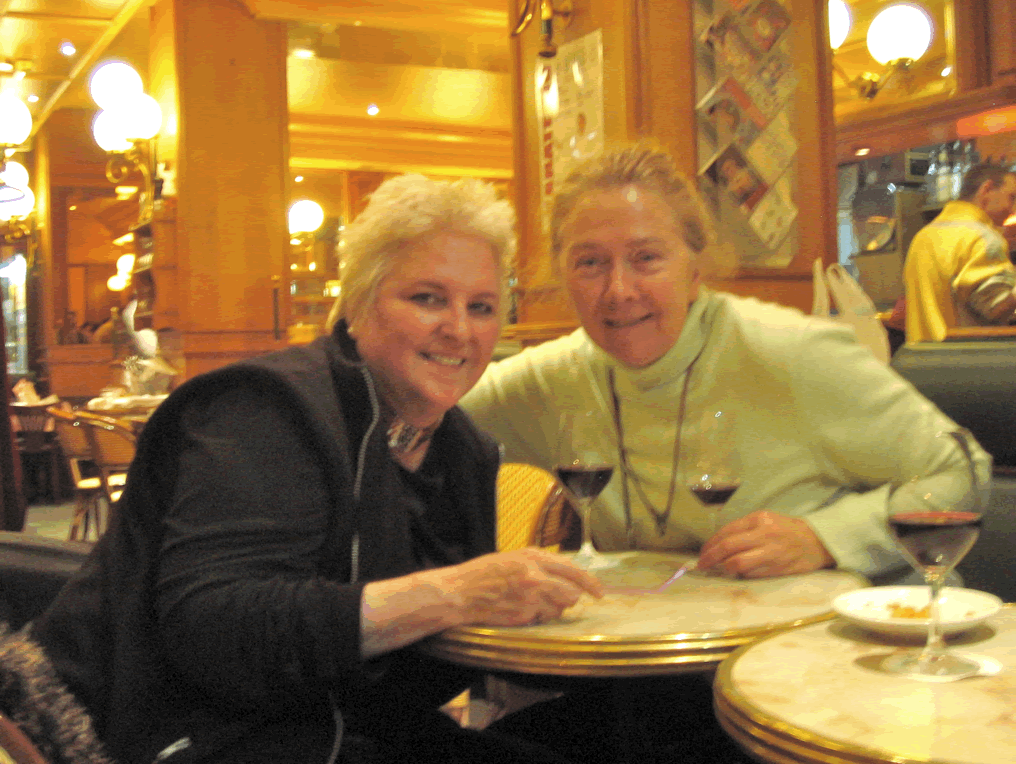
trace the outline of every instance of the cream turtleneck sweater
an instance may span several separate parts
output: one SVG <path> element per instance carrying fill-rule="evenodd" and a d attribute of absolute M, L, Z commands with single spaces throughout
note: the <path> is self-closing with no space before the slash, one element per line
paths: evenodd
<path fill-rule="evenodd" d="M 735 443 L 741 467 L 741 487 L 722 510 L 722 523 L 761 509 L 805 518 L 840 566 L 873 576 L 906 564 L 896 551 L 885 524 L 886 483 L 922 475 L 948 479 L 950 473 L 962 474 L 965 465 L 953 461 L 949 444 L 934 434 L 955 424 L 856 341 L 850 329 L 791 309 L 701 288 L 678 341 L 661 359 L 642 369 L 630 369 L 598 348 L 582 329 L 492 365 L 461 403 L 479 425 L 503 443 L 507 460 L 530 463 L 553 470 L 562 408 L 592 405 L 601 411 L 600 443 L 619 465 L 607 368 L 614 368 L 630 465 L 642 483 L 646 498 L 662 513 L 667 504 L 680 399 L 686 373 L 694 359 L 681 438 L 685 459 L 679 460 L 674 501 L 664 535 L 659 535 L 653 518 L 632 485 L 626 513 L 620 467 L 593 508 L 593 537 L 600 550 L 635 548 L 694 551 L 713 533 L 717 510 L 702 505 L 687 488 L 689 453 L 694 445 L 702 414 L 724 408 L 736 414 Z M 991 457 L 978 450 L 979 464 L 987 481 Z"/>

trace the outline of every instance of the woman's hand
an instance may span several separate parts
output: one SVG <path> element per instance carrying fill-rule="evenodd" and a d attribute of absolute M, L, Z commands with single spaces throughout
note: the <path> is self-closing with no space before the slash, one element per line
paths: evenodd
<path fill-rule="evenodd" d="M 426 570 L 402 577 L 367 584 L 363 590 L 361 626 L 361 656 L 368 658 L 397 649 L 449 627 L 460 625 L 484 625 L 513 626 L 544 622 L 558 617 L 567 608 L 575 604 L 583 592 L 601 598 L 604 589 L 596 577 L 576 566 L 566 557 L 535 548 L 488 554 L 457 565 Z"/>
<path fill-rule="evenodd" d="M 489 554 L 455 566 L 430 570 L 420 574 L 457 605 L 463 624 L 510 626 L 543 622 L 555 619 L 567 608 L 575 604 L 583 592 L 598 598 L 603 594 L 602 584 L 595 576 L 576 566 L 566 557 L 535 548 L 528 548 L 509 552 Z"/>
<path fill-rule="evenodd" d="M 741 578 L 760 578 L 803 573 L 835 566 L 835 561 L 806 521 L 800 518 L 786 516 L 767 511 L 756 511 L 724 526 L 702 547 L 697 567 L 704 570 L 714 569 Z"/>

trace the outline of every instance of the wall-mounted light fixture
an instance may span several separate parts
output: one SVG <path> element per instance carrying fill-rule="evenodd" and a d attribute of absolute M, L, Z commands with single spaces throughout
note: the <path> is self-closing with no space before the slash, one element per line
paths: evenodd
<path fill-rule="evenodd" d="M 0 170 L 0 238 L 9 243 L 29 237 L 34 229 L 34 213 L 35 197 L 29 185 L 29 175 L 24 166 L 14 160 L 6 160 Z"/>
<path fill-rule="evenodd" d="M 116 262 L 117 273 L 107 280 L 107 288 L 113 291 L 123 291 L 130 284 L 135 260 L 135 255 L 131 254 L 124 254 L 119 257 Z"/>
<path fill-rule="evenodd" d="M 519 19 L 510 36 L 514 37 L 522 34 L 531 22 L 535 13 L 535 3 L 540 2 L 541 34 L 541 48 L 538 55 L 547 58 L 553 58 L 557 51 L 557 46 L 553 39 L 555 17 L 560 19 L 561 28 L 565 28 L 570 24 L 574 11 L 572 0 L 531 0 L 527 0 Z"/>
<path fill-rule="evenodd" d="M 848 77 L 833 56 L 833 70 L 862 98 L 873 99 L 896 76 L 908 70 L 929 48 L 934 31 L 933 22 L 926 10 L 914 3 L 898 3 L 887 7 L 876 15 L 869 26 L 866 39 L 868 51 L 875 60 L 885 68 L 881 73 L 865 72 L 854 78 Z M 828 10 L 829 16 L 830 44 L 835 52 L 845 40 L 851 23 L 849 10 L 844 0 L 829 0 Z"/>
<path fill-rule="evenodd" d="M 316 270 L 316 262 L 313 255 L 312 240 L 312 235 L 320 228 L 324 221 L 324 212 L 321 206 L 315 201 L 305 199 L 294 202 L 290 207 L 288 213 L 288 229 L 291 237 L 290 242 L 292 246 L 300 248 L 305 251 L 306 260 L 305 267 L 309 270 Z M 294 270 L 300 266 L 295 262 L 290 267 Z"/>
<path fill-rule="evenodd" d="M 140 76 L 130 65 L 120 62 L 110 62 L 99 66 L 91 76 L 89 87 L 93 99 L 102 109 L 96 116 L 92 125 L 93 136 L 98 144 L 107 153 L 106 178 L 113 183 L 120 183 L 134 172 L 140 172 L 144 184 L 139 193 L 139 226 L 151 221 L 154 208 L 154 187 L 153 168 L 155 164 L 155 136 L 161 127 L 162 117 L 161 109 L 155 99 L 144 93 Z"/>

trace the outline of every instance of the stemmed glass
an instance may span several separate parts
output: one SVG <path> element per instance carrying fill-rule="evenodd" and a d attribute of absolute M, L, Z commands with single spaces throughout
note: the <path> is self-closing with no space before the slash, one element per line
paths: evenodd
<path fill-rule="evenodd" d="M 978 537 L 988 488 L 980 482 L 972 455 L 973 437 L 965 430 L 938 432 L 937 437 L 950 440 L 964 468 L 962 475 L 943 474 L 894 485 L 889 495 L 888 514 L 889 528 L 905 558 L 922 574 L 930 590 L 928 638 L 923 649 L 890 655 L 880 664 L 884 670 L 925 681 L 953 681 L 977 674 L 981 668 L 977 661 L 946 649 L 941 633 L 939 603 L 942 586 L 947 576 L 970 549 Z"/>
<path fill-rule="evenodd" d="M 610 446 L 602 437 L 601 413 L 591 409 L 565 410 L 560 417 L 555 473 L 579 512 L 582 529 L 582 545 L 572 559 L 576 564 L 588 570 L 613 567 L 617 562 L 597 552 L 592 542 L 590 519 L 592 504 L 609 482 L 614 470 Z"/>
<path fill-rule="evenodd" d="M 728 409 L 707 411 L 701 416 L 697 436 L 686 442 L 686 483 L 690 491 L 706 506 L 714 509 L 712 534 L 719 530 L 721 512 L 725 504 L 740 486 L 740 459 L 735 445 L 734 414 Z"/>

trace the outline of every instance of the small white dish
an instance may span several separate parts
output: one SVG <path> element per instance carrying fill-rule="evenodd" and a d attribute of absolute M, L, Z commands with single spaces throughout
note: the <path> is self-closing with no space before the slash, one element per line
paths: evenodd
<path fill-rule="evenodd" d="M 836 597 L 832 604 L 833 610 L 848 621 L 868 630 L 896 637 L 925 637 L 930 620 L 926 617 L 907 616 L 907 612 L 918 612 L 930 603 L 930 590 L 928 586 L 887 586 L 855 590 Z M 1003 604 L 997 596 L 986 592 L 958 587 L 943 587 L 940 600 L 940 615 L 943 635 L 953 635 L 971 629 L 997 613 Z"/>

